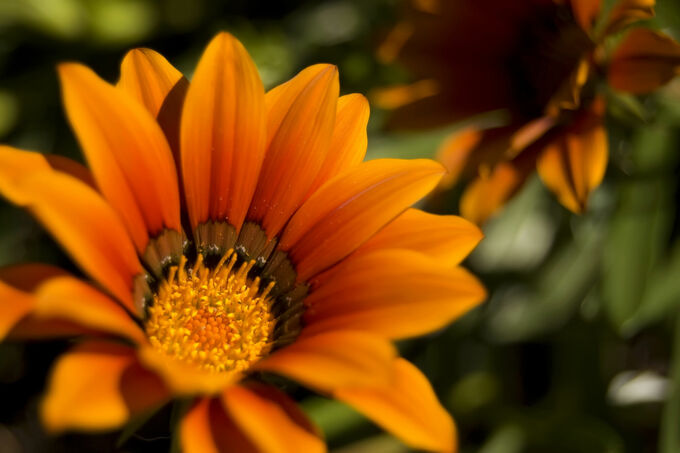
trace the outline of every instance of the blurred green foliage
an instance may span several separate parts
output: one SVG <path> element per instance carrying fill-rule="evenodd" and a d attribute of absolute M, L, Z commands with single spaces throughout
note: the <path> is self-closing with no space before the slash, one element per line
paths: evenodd
<path fill-rule="evenodd" d="M 680 388 L 680 331 L 677 314 L 680 301 L 680 225 L 678 221 L 680 132 L 680 79 L 655 96 L 635 98 L 610 92 L 610 136 L 611 162 L 605 182 L 594 195 L 588 212 L 579 218 L 563 210 L 537 180 L 531 181 L 517 198 L 485 227 L 486 239 L 466 264 L 488 284 L 490 297 L 487 303 L 449 328 L 426 338 L 402 342 L 399 349 L 429 376 L 439 396 L 458 422 L 462 452 L 501 453 L 540 452 L 680 452 L 680 395 L 667 389 Z M 189 77 L 202 49 L 217 30 L 227 30 L 239 37 L 253 56 L 268 87 L 281 82 L 309 63 L 328 62 L 339 65 L 343 92 L 363 92 L 408 78 L 401 69 L 377 64 L 373 51 L 381 36 L 397 19 L 399 0 L 347 0 L 268 2 L 197 0 L 0 0 L 0 140 L 18 147 L 82 158 L 61 110 L 54 66 L 60 61 L 81 60 L 112 82 L 117 78 L 119 63 L 128 47 L 148 46 L 161 52 Z M 51 359 L 65 346 L 4 344 L 0 349 L 0 446 L 22 444 L 26 451 L 114 451 L 120 432 L 96 436 L 69 435 L 55 440 L 47 438 L 37 423 L 36 406 Z M 306 411 L 322 428 L 331 447 L 345 453 L 406 451 L 405 447 L 342 404 L 297 390 Z M 78 271 L 29 215 L 0 201 L 0 265 L 29 261 L 47 261 Z M 388 133 L 382 129 L 385 112 L 373 111 L 369 131 L 369 157 L 431 157 L 449 129 L 423 133 Z M 142 432 L 124 439 L 119 451 L 168 451 L 167 420 L 155 418 L 143 424 Z M 674 0 L 658 0 L 658 16 L 650 23 L 680 37 L 680 3 Z M 445 211 L 457 213 L 457 194 L 452 194 Z"/>

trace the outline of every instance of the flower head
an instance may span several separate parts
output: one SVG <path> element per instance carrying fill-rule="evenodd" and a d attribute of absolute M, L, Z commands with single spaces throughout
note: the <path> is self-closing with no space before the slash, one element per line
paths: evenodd
<path fill-rule="evenodd" d="M 0 338 L 39 338 L 74 335 L 83 339 L 56 362 L 41 410 L 45 426 L 54 432 L 70 429 L 100 430 L 119 427 L 133 416 L 182 397 L 193 402 L 181 421 L 179 431 L 184 451 L 325 451 L 317 430 L 284 392 L 261 377 L 270 373 L 294 380 L 317 392 L 346 402 L 414 447 L 446 452 L 455 449 L 455 427 L 424 377 L 414 366 L 399 358 L 390 341 L 437 330 L 479 303 L 486 295 L 477 280 L 458 265 L 482 237 L 477 227 L 458 217 L 428 214 L 408 207 L 434 188 L 444 173 L 442 165 L 429 160 L 376 160 L 364 163 L 368 104 L 360 94 L 340 96 L 337 69 L 327 64 L 308 67 L 291 80 L 265 93 L 255 66 L 242 45 L 229 34 L 221 33 L 207 46 L 190 83 L 160 55 L 148 49 L 133 49 L 123 60 L 119 84 L 111 86 L 83 65 L 71 63 L 59 66 L 65 108 L 90 168 L 60 157 L 0 146 L 0 194 L 33 212 L 91 280 L 82 280 L 50 265 L 28 264 L 0 270 Z"/>
<path fill-rule="evenodd" d="M 634 94 L 648 93 L 669 81 L 680 71 L 680 45 L 664 34 L 641 28 L 628 30 L 620 43 L 610 52 L 609 40 L 633 23 L 654 16 L 654 0 L 622 0 L 606 13 L 600 0 L 525 0 L 515 1 L 491 0 L 475 2 L 412 0 L 404 21 L 397 25 L 378 52 L 385 61 L 399 60 L 419 79 L 415 84 L 383 90 L 375 97 L 383 106 L 395 109 L 389 123 L 394 128 L 441 126 L 466 117 L 494 110 L 502 110 L 507 117 L 504 126 L 484 129 L 480 126 L 471 126 L 449 137 L 441 146 L 439 157 L 450 171 L 442 186 L 446 188 L 461 179 L 469 180 L 461 201 L 461 213 L 467 218 L 481 224 L 515 194 L 535 169 L 547 187 L 554 192 L 565 207 L 578 214 L 585 210 L 589 194 L 602 182 L 608 159 L 607 135 L 603 124 L 606 104 L 602 87 L 607 84 L 613 89 Z"/>

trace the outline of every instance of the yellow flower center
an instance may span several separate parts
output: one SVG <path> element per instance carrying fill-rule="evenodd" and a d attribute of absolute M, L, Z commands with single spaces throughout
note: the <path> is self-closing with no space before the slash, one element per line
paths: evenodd
<path fill-rule="evenodd" d="M 158 288 L 148 311 L 148 317 L 145 327 L 148 338 L 153 346 L 174 359 L 215 372 L 246 370 L 249 366 L 270 351 L 276 319 L 271 312 L 272 299 L 268 295 L 273 286 L 273 282 L 260 292 L 260 278 L 249 279 L 248 274 L 256 261 L 252 261 L 236 266 L 237 254 L 230 250 L 213 269 L 207 268 L 200 253 L 192 269 L 185 269 L 186 258 L 182 257 L 180 265 L 171 267 L 167 278 Z"/>

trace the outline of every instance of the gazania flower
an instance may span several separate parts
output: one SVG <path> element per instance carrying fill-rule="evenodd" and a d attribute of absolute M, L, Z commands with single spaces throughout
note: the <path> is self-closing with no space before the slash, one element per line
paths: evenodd
<path fill-rule="evenodd" d="M 612 89 L 635 94 L 648 93 L 667 82 L 680 71 L 680 45 L 667 36 L 648 29 L 635 29 L 627 33 L 612 53 L 607 40 L 635 22 L 653 16 L 654 0 L 621 0 L 605 14 L 600 0 L 506 0 L 466 1 L 413 0 L 405 20 L 396 26 L 378 53 L 384 61 L 400 61 L 419 79 L 415 84 L 382 90 L 375 98 L 384 106 L 395 109 L 389 125 L 396 128 L 441 126 L 472 115 L 502 109 L 508 118 L 505 126 L 484 130 L 474 125 L 452 136 L 442 146 L 439 157 L 451 171 L 442 187 L 446 188 L 462 178 L 470 181 L 460 202 L 463 217 L 481 223 L 500 208 L 522 185 L 534 169 L 566 208 L 578 213 L 585 209 L 589 194 L 599 185 L 604 175 L 608 158 L 608 145 L 603 120 L 607 106 L 601 89 L 607 82 Z"/>
<path fill-rule="evenodd" d="M 57 361 L 40 411 L 49 431 L 113 429 L 176 398 L 193 401 L 178 429 L 184 452 L 238 451 L 313 452 L 326 450 L 317 430 L 286 394 L 263 377 L 274 373 L 350 405 L 413 447 L 438 451 L 453 451 L 456 445 L 454 423 L 439 403 L 426 378 L 412 365 L 398 357 L 390 341 L 437 330 L 484 299 L 482 285 L 458 265 L 482 237 L 478 229 L 461 218 L 433 215 L 408 207 L 437 185 L 445 170 L 436 161 L 383 159 L 362 163 L 366 147 L 367 101 L 356 93 L 340 97 L 337 70 L 329 65 L 310 66 L 290 81 L 265 93 L 256 68 L 240 42 L 223 32 L 208 45 L 190 83 L 160 55 L 148 49 L 133 50 L 124 58 L 120 82 L 114 87 L 78 63 L 59 66 L 65 108 L 91 170 L 64 158 L 0 147 L 0 193 L 35 214 L 91 280 L 87 281 L 50 266 L 29 263 L 0 272 L 0 337 L 13 339 L 76 335 L 82 340 Z"/>

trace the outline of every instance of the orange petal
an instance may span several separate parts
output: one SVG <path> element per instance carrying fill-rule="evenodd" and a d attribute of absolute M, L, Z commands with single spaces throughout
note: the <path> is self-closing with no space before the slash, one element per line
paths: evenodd
<path fill-rule="evenodd" d="M 91 329 L 122 336 L 139 344 L 146 342 L 146 337 L 141 329 L 121 306 L 88 284 L 72 277 L 63 276 L 49 279 L 38 287 L 35 293 L 35 303 L 34 314 L 44 318 L 53 318 L 71 321 Z"/>
<path fill-rule="evenodd" d="M 39 263 L 27 263 L 0 268 L 0 281 L 10 285 L 12 287 L 25 292 L 33 292 L 39 286 L 46 281 L 55 277 L 69 275 L 64 269 L 51 265 Z"/>
<path fill-rule="evenodd" d="M 26 176 L 42 170 L 56 170 L 70 174 L 80 172 L 77 163 L 61 156 L 47 155 L 37 152 L 27 151 L 21 150 L 7 146 L 0 145 L 0 193 L 12 203 L 20 205 L 25 204 L 26 200 L 22 193 L 21 188 Z M 67 167 L 70 171 L 65 171 Z"/>
<path fill-rule="evenodd" d="M 126 369 L 121 376 L 119 386 L 126 405 L 131 414 L 138 414 L 160 406 L 170 400 L 172 396 L 163 382 L 158 376 L 142 366 L 137 360 L 131 366 Z"/>
<path fill-rule="evenodd" d="M 326 157 L 331 141 L 335 120 L 339 88 L 337 67 L 329 65 L 317 65 L 306 69 L 290 81 L 268 92 L 266 96 L 268 145 L 258 184 L 248 216 L 262 226 L 269 238 L 276 236 L 292 215 L 304 201 L 318 174 Z"/>
<path fill-rule="evenodd" d="M 42 264 L 24 264 L 4 268 L 0 268 L 0 341 L 10 334 L 17 324 L 33 311 L 36 301 L 31 292 L 39 285 L 46 280 L 66 273 L 62 269 Z"/>
<path fill-rule="evenodd" d="M 582 29 L 589 33 L 591 30 L 601 10 L 601 0 L 570 0 L 573 13 L 578 23 Z"/>
<path fill-rule="evenodd" d="M 375 104 L 384 109 L 396 109 L 416 102 L 422 100 L 435 97 L 436 95 L 440 94 L 441 90 L 438 82 L 433 79 L 424 79 L 413 83 L 393 86 L 384 88 L 375 89 L 371 92 L 370 97 Z"/>
<path fill-rule="evenodd" d="M 345 257 L 408 207 L 432 190 L 437 184 L 445 171 L 441 165 L 433 161 L 424 159 L 412 160 L 381 159 L 362 163 L 354 169 L 339 176 L 321 187 L 294 215 L 281 238 L 280 249 L 290 252 L 298 272 L 298 281 L 304 281 Z"/>
<path fill-rule="evenodd" d="M 65 108 L 101 191 L 123 220 L 138 250 L 143 253 L 150 235 L 157 235 L 165 228 L 180 230 L 179 197 L 176 172 L 169 146 L 159 126 L 145 109 L 126 93 L 106 83 L 85 66 L 73 63 L 59 65 Z"/>
<path fill-rule="evenodd" d="M 90 430 L 112 429 L 118 427 L 127 421 L 132 415 L 164 403 L 168 397 L 161 382 L 139 367 L 134 355 L 134 349 L 126 346 L 109 343 L 92 342 L 80 345 L 59 358 L 52 372 L 46 395 L 42 403 L 41 412 L 44 425 L 50 432 L 59 432 L 67 429 Z"/>
<path fill-rule="evenodd" d="M 610 13 L 604 34 L 606 35 L 615 33 L 635 22 L 643 20 L 651 19 L 654 15 L 655 0 L 619 0 Z"/>
<path fill-rule="evenodd" d="M 413 35 L 414 29 L 413 25 L 405 21 L 396 24 L 389 32 L 376 51 L 376 58 L 381 62 L 387 64 L 395 62 L 408 39 Z"/>
<path fill-rule="evenodd" d="M 511 159 L 518 158 L 521 154 L 525 154 L 555 126 L 555 119 L 549 116 L 544 116 L 524 123 L 514 122 L 505 126 L 481 129 L 477 126 L 470 126 L 454 133 L 443 143 L 438 152 L 437 159 L 442 162 L 449 172 L 442 180 L 440 187 L 445 190 L 461 179 L 473 177 L 479 174 L 488 175 L 489 171 L 501 163 Z"/>
<path fill-rule="evenodd" d="M 447 168 L 447 173 L 442 179 L 440 186 L 444 189 L 452 187 L 459 179 L 468 165 L 472 153 L 482 141 L 483 133 L 478 127 L 470 126 L 454 133 L 447 137 L 437 151 L 437 159 Z"/>
<path fill-rule="evenodd" d="M 244 219 L 253 195 L 264 156 L 264 148 L 266 135 L 264 89 L 254 63 L 240 42 L 228 33 L 220 33 L 208 45 L 198 65 L 186 98 L 182 118 L 181 141 L 183 177 L 190 219 L 193 227 L 207 220 L 227 220 L 239 230 Z"/>
<path fill-rule="evenodd" d="M 10 331 L 24 318 L 31 313 L 34 307 L 34 300 L 31 294 L 22 291 L 0 280 L 0 311 L 0 341 L 5 338 Z"/>
<path fill-rule="evenodd" d="M 335 126 L 328 154 L 311 189 L 310 194 L 325 182 L 334 176 L 355 166 L 362 162 L 365 156 L 367 147 L 367 134 L 366 129 L 370 113 L 368 102 L 365 97 L 359 94 L 350 94 L 339 98 L 338 103 Z"/>
<path fill-rule="evenodd" d="M 442 2 L 444 0 L 412 0 L 413 8 L 417 9 L 424 12 L 432 14 L 438 14 L 442 12 L 443 5 Z"/>
<path fill-rule="evenodd" d="M 93 176 L 89 169 L 80 163 L 63 156 L 52 154 L 43 156 L 51 168 L 60 172 L 68 174 L 80 180 L 96 190 L 96 184 Z"/>
<path fill-rule="evenodd" d="M 243 377 L 241 373 L 215 373 L 174 360 L 147 343 L 139 347 L 138 355 L 140 362 L 147 368 L 159 375 L 174 394 L 183 396 L 190 395 L 215 395 L 227 386 L 235 384 Z"/>
<path fill-rule="evenodd" d="M 255 381 L 247 383 L 247 388 L 261 397 L 269 400 L 277 404 L 287 415 L 294 423 L 309 433 L 317 437 L 322 437 L 322 432 L 307 416 L 302 410 L 298 404 L 284 393 L 273 386 Z"/>
<path fill-rule="evenodd" d="M 292 344 L 275 352 L 255 365 L 255 369 L 273 372 L 290 378 L 321 392 L 328 392 L 335 388 L 352 385 L 367 385 L 383 382 L 389 378 L 390 364 L 396 352 L 392 345 L 384 339 L 367 333 L 346 331 L 335 331 L 307 336 L 303 335 Z"/>
<path fill-rule="evenodd" d="M 440 452 L 452 452 L 457 450 L 457 436 L 455 426 L 449 414 L 441 405 L 427 379 L 416 367 L 402 359 L 396 359 L 394 364 L 395 378 L 391 385 L 371 388 L 343 388 L 334 392 L 334 397 L 348 404 L 400 439 L 410 447 Z"/>
<path fill-rule="evenodd" d="M 64 270 L 56 267 L 42 264 L 21 264 L 0 269 L 0 300 L 5 302 L 0 304 L 0 342 L 4 338 L 20 341 L 62 337 L 97 333 L 78 324 L 60 319 L 45 319 L 34 316 L 34 310 L 37 303 L 36 298 L 33 293 L 34 289 L 47 280 L 67 274 Z"/>
<path fill-rule="evenodd" d="M 183 418 L 180 425 L 180 435 L 182 450 L 186 453 L 220 453 L 214 440 L 210 429 L 211 415 L 210 407 L 211 403 L 211 399 L 202 398 L 191 408 Z"/>
<path fill-rule="evenodd" d="M 233 419 L 235 423 L 261 452 L 273 453 L 316 452 L 326 452 L 325 444 L 316 436 L 297 424 L 277 402 L 263 395 L 242 386 L 234 386 L 225 390 L 222 395 L 222 401 L 226 411 Z"/>
<path fill-rule="evenodd" d="M 622 42 L 614 52 L 609 68 L 608 77 L 609 84 L 615 89 L 636 94 L 641 94 L 650 92 L 665 84 L 680 73 L 680 44 L 667 35 L 644 28 L 637 28 L 628 33 Z"/>
<path fill-rule="evenodd" d="M 543 116 L 530 121 L 517 128 L 512 134 L 510 138 L 510 145 L 506 155 L 507 158 L 514 158 L 548 135 L 549 131 L 556 125 L 556 118 L 549 116 Z M 571 80 L 577 84 L 586 81 L 577 77 L 578 80 Z M 583 59 L 576 71 L 583 70 Z"/>
<path fill-rule="evenodd" d="M 580 107 L 583 88 L 586 83 L 590 78 L 591 68 L 592 64 L 590 55 L 586 54 L 578 63 L 567 78 L 563 81 L 557 90 L 551 97 L 545 106 L 544 111 L 546 116 L 533 121 L 544 121 L 548 120 L 552 121 L 560 116 L 563 111 L 572 111 L 576 110 Z"/>
<path fill-rule="evenodd" d="M 494 214 L 515 194 L 525 181 L 526 174 L 509 162 L 504 162 L 496 166 L 490 174 L 480 176 L 468 184 L 461 198 L 460 205 L 460 212 L 463 217 L 478 225 L 482 225 Z"/>
<path fill-rule="evenodd" d="M 219 400 L 203 398 L 198 400 L 196 404 L 192 407 L 182 420 L 180 427 L 180 436 L 183 453 L 259 453 L 258 449 L 252 444 L 235 424 L 233 420 L 227 416 Z"/>
<path fill-rule="evenodd" d="M 43 160 L 39 154 L 0 147 L 0 186 L 0 190 L 11 202 L 28 207 L 70 254 L 83 270 L 100 283 L 134 313 L 132 291 L 133 277 L 141 272 L 142 268 L 130 239 L 115 212 L 92 188 L 79 180 L 65 174 L 41 168 Z"/>
<path fill-rule="evenodd" d="M 555 193 L 562 204 L 573 212 L 580 213 L 585 210 L 587 201 L 590 194 L 602 181 L 606 168 L 608 157 L 608 144 L 606 131 L 602 123 L 602 115 L 604 111 L 604 103 L 599 99 L 591 106 L 591 110 L 582 112 L 579 117 L 551 142 L 543 151 L 537 162 L 538 173 L 546 186 Z"/>
<path fill-rule="evenodd" d="M 486 295 L 483 287 L 476 278 L 460 267 L 449 269 L 422 254 L 408 250 L 390 249 L 353 255 L 332 270 L 332 276 L 324 280 L 305 300 L 308 307 L 304 315 L 306 328 L 310 333 L 334 330 L 361 330 L 394 339 L 399 339 L 428 333 L 444 326 L 467 312 L 482 301 Z"/>
<path fill-rule="evenodd" d="M 121 64 L 121 76 L 117 85 L 142 104 L 150 112 L 153 117 L 157 117 L 164 103 L 169 92 L 179 83 L 187 84 L 188 83 L 182 74 L 176 69 L 159 53 L 147 48 L 139 48 L 128 51 Z"/>
<path fill-rule="evenodd" d="M 427 213 L 413 208 L 407 210 L 391 222 L 359 248 L 358 252 L 362 253 L 379 249 L 395 248 L 413 250 L 427 255 L 441 263 L 445 267 L 458 265 L 477 245 L 483 237 L 481 230 L 474 224 L 458 216 L 446 216 Z"/>
<path fill-rule="evenodd" d="M 99 195 L 83 183 L 68 176 L 55 173 L 43 173 L 34 175 L 25 181 L 26 193 L 30 193 L 31 199 L 27 206 L 82 268 L 87 273 L 107 289 L 133 313 L 137 312 L 132 299 L 133 277 L 143 271 L 129 238 L 120 222 L 119 218 Z"/>
<path fill-rule="evenodd" d="M 101 332 L 94 331 L 83 326 L 83 325 L 60 319 L 48 319 L 30 315 L 25 317 L 11 329 L 6 338 L 13 341 L 25 341 L 48 340 L 59 338 L 64 338 L 82 336 L 88 335 L 94 337 L 101 334 Z"/>
<path fill-rule="evenodd" d="M 121 65 L 121 76 L 117 85 L 142 104 L 159 123 L 175 155 L 175 163 L 180 163 L 178 158 L 180 121 L 182 106 L 189 84 L 186 78 L 176 69 L 160 54 L 150 49 L 140 48 L 129 51 L 125 56 Z"/>

